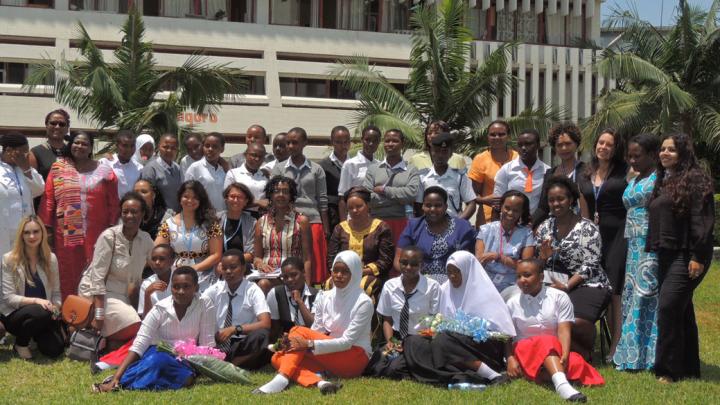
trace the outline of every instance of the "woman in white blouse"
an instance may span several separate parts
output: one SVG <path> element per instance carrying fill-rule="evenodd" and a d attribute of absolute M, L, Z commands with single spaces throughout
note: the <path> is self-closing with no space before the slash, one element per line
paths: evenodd
<path fill-rule="evenodd" d="M 342 386 L 322 379 L 316 373 L 326 371 L 336 376 L 346 378 L 359 377 L 368 363 L 370 351 L 370 325 L 374 310 L 371 299 L 361 289 L 362 263 L 359 256 L 354 251 L 343 251 L 338 254 L 333 264 L 332 273 L 334 287 L 315 302 L 315 318 L 311 329 L 299 326 L 294 327 L 288 335 L 289 347 L 274 354 L 271 364 L 278 370 L 278 374 L 268 383 L 252 392 L 258 394 L 278 393 L 285 389 L 292 380 L 305 387 L 317 386 L 324 395 L 334 393 Z"/>
<path fill-rule="evenodd" d="M 176 269 L 173 273 L 171 281 L 172 297 L 165 298 L 152 308 L 144 320 L 127 356 L 109 382 L 95 386 L 96 390 L 104 392 L 112 391 L 121 387 L 128 389 L 177 389 L 191 385 L 194 380 L 194 373 L 191 367 L 185 363 L 177 361 L 171 354 L 157 351 L 155 345 L 162 341 L 172 346 L 177 342 L 191 340 L 202 346 L 215 346 L 215 309 L 209 300 L 198 295 L 198 273 L 190 266 L 183 266 Z"/>
<path fill-rule="evenodd" d="M 135 192 L 127 192 L 120 202 L 122 224 L 107 229 L 100 235 L 96 244 L 92 262 L 83 274 L 78 289 L 79 294 L 94 301 L 95 311 L 91 326 L 107 338 L 109 349 L 116 348 L 135 337 L 140 325 L 140 317 L 135 309 L 143 270 L 150 256 L 153 246 L 153 242 L 148 233 L 140 230 L 140 225 L 147 211 L 147 206 L 142 196 Z"/>
<path fill-rule="evenodd" d="M 45 184 L 43 178 L 35 169 L 30 166 L 29 157 L 29 147 L 27 137 L 17 132 L 11 132 L 0 137 L 0 146 L 2 146 L 2 153 L 0 157 L 0 199 L 1 203 L 0 208 L 0 256 L 12 250 L 13 238 L 16 234 L 20 218 L 34 214 L 33 198 L 43 195 Z"/>
<path fill-rule="evenodd" d="M 2 257 L 2 298 L 0 302 L 1 319 L 7 330 L 15 336 L 15 350 L 22 359 L 29 359 L 33 357 L 28 346 L 31 339 L 35 340 L 39 351 L 45 356 L 53 358 L 62 354 L 64 350 L 64 338 L 58 316 L 61 300 L 57 258 L 50 250 L 47 239 L 47 232 L 41 220 L 35 214 L 22 219 L 15 237 L 14 248 Z"/>
<path fill-rule="evenodd" d="M 586 402 L 586 397 L 570 385 L 568 380 L 577 381 L 586 386 L 604 384 L 603 377 L 577 353 L 570 351 L 572 325 L 574 321 L 573 306 L 567 294 L 559 289 L 549 288 L 543 285 L 543 263 L 535 259 L 519 260 L 516 268 L 517 284 L 522 293 L 512 296 L 507 302 L 517 334 L 513 342 L 506 343 L 506 352 L 508 376 L 512 378 L 524 377 L 534 381 L 544 381 L 551 380 L 561 398 L 573 402 Z"/>

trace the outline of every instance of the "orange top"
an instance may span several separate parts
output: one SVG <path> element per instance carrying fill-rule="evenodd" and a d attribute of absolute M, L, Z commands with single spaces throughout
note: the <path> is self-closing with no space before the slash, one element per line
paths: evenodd
<path fill-rule="evenodd" d="M 493 193 L 496 174 L 503 164 L 518 158 L 518 153 L 514 150 L 510 149 L 511 154 L 507 162 L 498 162 L 493 159 L 489 149 L 475 156 L 468 173 L 468 177 L 473 181 L 482 184 L 482 189 L 481 196 L 485 197 Z M 492 210 L 490 206 L 485 205 L 483 206 L 485 222 L 491 222 Z"/>

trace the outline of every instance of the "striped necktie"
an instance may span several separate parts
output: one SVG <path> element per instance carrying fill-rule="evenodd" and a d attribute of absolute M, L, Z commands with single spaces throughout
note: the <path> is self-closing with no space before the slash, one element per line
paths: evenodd
<path fill-rule="evenodd" d="M 223 325 L 223 329 L 232 326 L 233 310 L 232 303 L 233 299 L 238 295 L 228 292 L 229 301 L 228 304 L 226 316 Z M 219 349 L 226 353 L 230 352 L 231 346 L 231 339 L 229 339 L 219 345 Z"/>
<path fill-rule="evenodd" d="M 400 314 L 400 322 L 399 333 L 402 340 L 408 335 L 409 313 L 409 299 L 418 292 L 416 290 L 411 293 L 404 293 L 405 301 Z"/>

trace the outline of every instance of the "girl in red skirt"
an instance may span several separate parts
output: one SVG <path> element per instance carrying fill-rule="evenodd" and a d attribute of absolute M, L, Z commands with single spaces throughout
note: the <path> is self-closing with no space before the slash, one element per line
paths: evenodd
<path fill-rule="evenodd" d="M 520 260 L 516 268 L 517 284 L 522 292 L 511 297 L 507 302 L 516 329 L 517 335 L 513 342 L 506 345 L 507 371 L 511 378 L 525 377 L 538 383 L 551 380 L 557 393 L 564 399 L 573 402 L 586 402 L 586 396 L 571 386 L 567 380 L 575 381 L 588 386 L 605 384 L 603 377 L 577 353 L 570 352 L 571 328 L 574 318 L 573 306 L 567 294 L 559 290 L 543 285 L 543 265 L 535 259 Z"/>

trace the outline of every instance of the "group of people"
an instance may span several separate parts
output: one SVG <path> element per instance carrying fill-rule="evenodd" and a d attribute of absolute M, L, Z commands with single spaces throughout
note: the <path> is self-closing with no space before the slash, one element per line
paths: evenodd
<path fill-rule="evenodd" d="M 79 295 L 94 301 L 92 327 L 108 340 L 108 350 L 129 346 L 128 356 L 100 390 L 176 388 L 192 384 L 193 371 L 155 351 L 155 344 L 189 339 L 224 351 L 227 361 L 249 370 L 272 364 L 279 374 L 254 392 L 267 394 L 282 391 L 292 381 L 331 394 L 342 386 L 328 376 L 348 378 L 364 374 L 442 384 L 464 381 L 500 384 L 517 377 L 551 381 L 562 398 L 573 401 L 586 400 L 567 380 L 595 386 L 605 382 L 591 365 L 597 320 L 607 316 L 613 337 L 608 358 L 621 370 L 653 370 L 662 383 L 699 375 L 699 348 L 692 296 L 711 263 L 714 219 L 713 182 L 694 156 L 692 141 L 686 134 L 623 136 L 609 129 L 597 135 L 588 164 L 580 160 L 581 129 L 571 123 L 556 124 L 547 138 L 560 164 L 550 167 L 538 158 L 542 136 L 534 129 L 518 131 L 516 151 L 510 147 L 510 124 L 497 120 L 488 125 L 488 149 L 471 160 L 454 152 L 455 139 L 447 124 L 438 120 L 427 125 L 424 151 L 404 160 L 405 136 L 400 129 L 362 128 L 360 152 L 349 158 L 351 136 L 347 127 L 337 126 L 330 131 L 331 154 L 317 164 L 304 155 L 308 134 L 299 126 L 273 136 L 270 153 L 264 147 L 270 140 L 262 125 L 247 129 L 245 152 L 224 159 L 225 138 L 221 133 L 193 134 L 182 139 L 187 155 L 178 161 L 179 139 L 172 133 L 155 138 L 122 130 L 115 135 L 116 153 L 95 161 L 93 156 L 94 136 L 88 132 L 70 131 L 70 116 L 61 109 L 46 115 L 47 142 L 30 149 L 26 137 L 13 131 L 0 138 L 0 194 L 3 198 L 0 237 L 2 252 L 2 324 L 14 337 L 18 356 L 31 359 L 30 339 L 46 357 L 62 355 L 66 338 L 57 312 L 67 295 Z M 480 317 L 510 341 L 480 340 L 443 330 L 431 339 L 421 333 L 423 319 L 435 315 Z M 374 158 L 382 143 L 384 159 Z"/>

